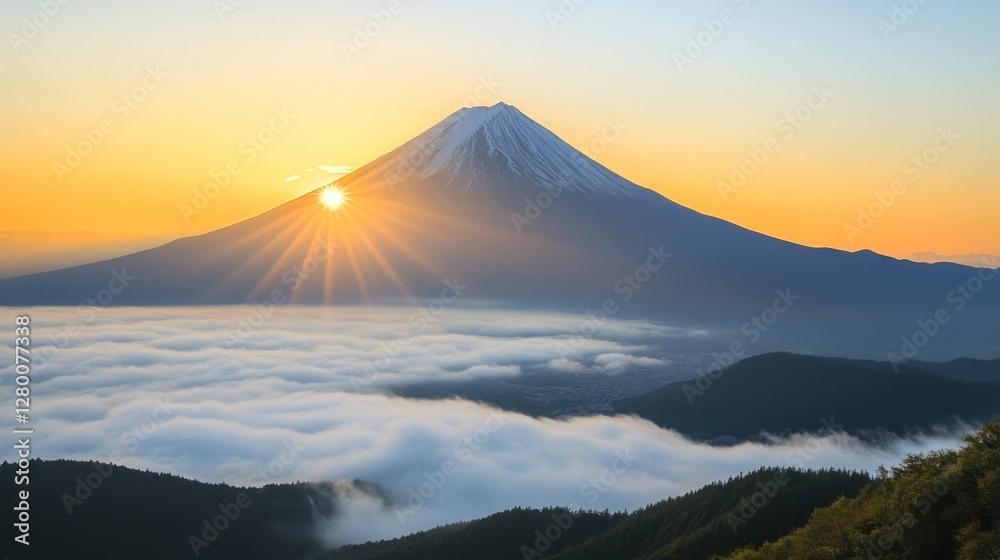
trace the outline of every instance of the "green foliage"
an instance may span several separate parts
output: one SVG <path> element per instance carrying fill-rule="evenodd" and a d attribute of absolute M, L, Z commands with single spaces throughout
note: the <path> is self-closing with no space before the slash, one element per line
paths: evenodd
<path fill-rule="evenodd" d="M 885 479 L 874 483 L 854 499 L 843 499 L 814 513 L 807 524 L 784 538 L 760 547 L 749 547 L 730 556 L 730 560 L 766 560 L 782 558 L 809 560 L 846 560 L 860 558 L 923 560 L 1000 560 L 1000 420 L 995 420 L 966 438 L 966 447 L 959 451 L 942 451 L 910 456 Z"/>
<path fill-rule="evenodd" d="M 601 560 L 609 558 L 632 558 L 644 560 L 701 560 L 752 543 L 760 543 L 784 534 L 804 523 L 815 508 L 828 504 L 844 495 L 854 496 L 872 480 L 866 473 L 831 470 L 810 471 L 782 468 L 764 468 L 713 484 L 683 496 L 658 503 L 636 512 L 615 528 L 557 556 L 552 560 Z"/>
<path fill-rule="evenodd" d="M 116 467 L 106 476 L 108 464 L 71 461 L 31 461 L 32 558 L 125 558 L 166 559 L 194 557 L 189 538 L 202 533 L 203 522 L 220 514 L 219 505 L 235 503 L 245 493 L 253 500 L 198 558 L 315 558 L 323 560 L 493 559 L 544 558 L 551 560 L 694 560 L 727 558 L 731 560 L 892 560 L 1000 560 L 1000 418 L 967 437 L 963 449 L 912 455 L 872 480 L 867 474 L 835 470 L 806 471 L 782 468 L 762 468 L 647 507 L 630 514 L 517 508 L 474 521 L 445 526 L 394 540 L 348 546 L 324 552 L 315 520 L 335 516 L 339 489 L 333 485 L 293 484 L 267 486 L 261 491 L 193 481 L 174 476 Z M 80 496 L 86 480 L 100 481 L 85 497 L 67 500 L 67 496 Z M 12 482 L 15 464 L 3 463 L 0 475 Z M 354 490 L 378 496 L 378 489 L 357 481 Z"/>
<path fill-rule="evenodd" d="M 844 495 L 854 496 L 872 480 L 867 474 L 834 470 L 808 471 L 779 468 L 762 468 L 647 507 L 628 515 L 579 511 L 567 531 L 554 531 L 555 517 L 566 510 L 537 510 L 516 508 L 473 522 L 451 525 L 393 540 L 341 548 L 319 556 L 323 560 L 399 560 L 433 558 L 437 560 L 509 560 L 519 558 L 550 558 L 554 560 L 605 560 L 610 558 L 673 559 L 702 559 L 746 545 L 776 538 L 805 523 L 813 510 Z M 547 546 L 547 540 L 538 541 L 547 532 L 560 535 Z"/>

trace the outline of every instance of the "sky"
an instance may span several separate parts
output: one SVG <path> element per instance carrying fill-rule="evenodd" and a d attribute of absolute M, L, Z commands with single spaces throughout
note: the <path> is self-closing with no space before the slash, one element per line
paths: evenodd
<path fill-rule="evenodd" d="M 4 203 L 0 232 L 87 232 L 121 238 L 184 235 L 210 231 L 266 211 L 330 180 L 322 165 L 337 173 L 362 166 L 422 132 L 461 106 L 508 102 L 624 177 L 699 211 L 796 243 L 856 250 L 867 248 L 900 258 L 919 252 L 953 255 L 1000 252 L 997 138 L 1000 90 L 1000 4 L 983 0 L 705 1 L 510 0 L 499 4 L 452 0 L 302 1 L 228 0 L 89 2 L 14 0 L 0 6 L 0 194 Z M 197 191 L 207 196 L 195 215 L 180 210 L 198 201 Z M 610 127 L 620 132 L 608 143 L 600 139 Z M 225 186 L 205 191 L 210 180 Z"/>

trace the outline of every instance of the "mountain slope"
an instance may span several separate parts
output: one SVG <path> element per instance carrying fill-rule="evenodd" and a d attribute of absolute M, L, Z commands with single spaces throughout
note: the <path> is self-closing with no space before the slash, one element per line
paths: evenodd
<path fill-rule="evenodd" d="M 920 368 L 939 376 L 960 381 L 971 382 L 1000 382 L 1000 358 L 992 360 L 979 360 L 963 358 L 944 362 L 926 362 L 920 361 L 910 362 L 914 366 Z"/>
<path fill-rule="evenodd" d="M 550 192 L 567 192 L 634 197 L 641 188 L 626 180 L 585 156 L 514 107 L 502 102 L 487 108 L 465 108 L 458 111 L 410 142 L 338 182 L 347 189 L 359 184 L 366 189 L 398 189 L 421 184 L 432 184 L 440 190 L 468 191 L 501 186 L 510 188 L 519 183 Z"/>
<path fill-rule="evenodd" d="M 615 402 L 615 412 L 638 415 L 664 427 L 675 429 L 691 437 L 709 439 L 722 437 L 751 438 L 762 433 L 818 432 L 828 427 L 823 422 L 839 424 L 848 433 L 862 435 L 869 431 L 886 430 L 897 433 L 930 428 L 938 424 L 948 424 L 959 418 L 968 422 L 985 421 L 1000 413 L 1000 383 L 966 383 L 943 378 L 911 366 L 904 366 L 895 374 L 888 363 L 850 361 L 789 354 L 767 354 L 746 359 L 703 378 L 670 384 L 641 396 Z"/>
<path fill-rule="evenodd" d="M 783 538 L 759 548 L 744 550 L 727 557 L 731 560 L 773 560 L 790 558 L 816 560 L 866 558 L 924 560 L 992 560 L 1000 558 L 1000 421 L 994 421 L 966 438 L 966 447 L 958 451 L 945 451 L 909 457 L 901 466 L 892 469 L 891 476 L 868 488 L 857 498 L 839 500 L 830 506 L 814 512 L 808 524 Z"/>
<path fill-rule="evenodd" d="M 148 251 L 84 266 L 0 281 L 0 305 L 154 305 L 251 303 L 264 300 L 309 304 L 342 304 L 439 298 L 447 280 L 465 287 L 461 301 L 482 300 L 498 305 L 562 310 L 583 314 L 610 301 L 616 317 L 642 317 L 722 328 L 742 340 L 741 327 L 756 317 L 768 320 L 759 345 L 884 359 L 888 352 L 901 352 L 902 341 L 943 308 L 950 316 L 921 349 L 919 359 L 995 356 L 1000 322 L 1000 292 L 991 281 L 993 272 L 950 264 L 927 264 L 899 261 L 874 254 L 808 248 L 765 236 L 682 207 L 615 174 L 574 149 L 510 105 L 462 110 L 417 138 L 338 181 L 353 200 L 335 213 L 323 208 L 312 193 L 238 224 Z M 765 316 L 780 289 L 794 304 L 785 313 Z M 975 279 L 976 293 L 959 291 Z M 124 288 L 116 276 L 130 278 Z"/>
<path fill-rule="evenodd" d="M 449 525 L 397 539 L 342 547 L 316 556 L 314 560 L 397 560 L 427 558 L 438 560 L 507 560 L 523 557 L 522 548 L 535 546 L 534 542 L 540 538 L 535 531 L 545 532 L 551 525 L 559 528 L 559 536 L 546 545 L 545 541 L 539 541 L 546 554 L 552 554 L 579 543 L 597 534 L 601 534 L 621 522 L 626 516 L 620 513 L 572 512 L 562 508 L 552 508 L 540 510 L 516 508 L 477 520 Z"/>
<path fill-rule="evenodd" d="M 806 522 L 811 511 L 842 496 L 854 497 L 871 479 L 867 474 L 838 471 L 800 471 L 792 469 L 767 468 L 712 484 L 683 496 L 659 502 L 627 515 L 574 512 L 575 518 L 561 509 L 543 511 L 516 509 L 475 521 L 443 527 L 394 540 L 343 547 L 317 556 L 317 560 L 401 560 L 433 557 L 439 560 L 538 558 L 565 560 L 662 558 L 699 560 L 783 535 Z M 765 512 L 758 516 L 748 504 L 762 489 L 768 494 Z"/>
<path fill-rule="evenodd" d="M 337 514 L 339 496 L 365 494 L 383 500 L 378 487 L 358 481 L 344 484 L 292 484 L 268 485 L 261 488 L 242 488 L 221 484 L 208 484 L 166 474 L 152 473 L 104 463 L 61 460 L 52 461 L 32 460 L 30 464 L 30 548 L 13 542 L 13 537 L 5 539 L 0 555 L 16 558 L 82 558 L 172 560 L 187 558 L 214 559 L 279 558 L 294 559 L 323 548 L 325 542 L 319 526 Z M 14 475 L 18 465 L 4 462 L 0 469 L 9 496 L 15 496 Z"/>
<path fill-rule="evenodd" d="M 784 468 L 763 468 L 756 471 L 707 486 L 697 491 L 652 505 L 634 513 L 616 527 L 580 545 L 553 556 L 553 560 L 602 560 L 608 558 L 633 558 L 639 560 L 699 560 L 721 554 L 749 543 L 760 543 L 784 534 L 806 522 L 813 510 L 845 496 L 854 497 L 872 480 L 867 474 L 833 470 L 806 471 Z"/>

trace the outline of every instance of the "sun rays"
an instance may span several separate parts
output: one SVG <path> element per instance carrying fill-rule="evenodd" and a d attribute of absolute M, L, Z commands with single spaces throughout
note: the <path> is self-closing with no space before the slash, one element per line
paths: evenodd
<path fill-rule="evenodd" d="M 334 183 L 319 190 L 317 195 L 320 202 L 324 207 L 331 211 L 338 210 L 348 203 L 351 199 L 347 192 Z"/>

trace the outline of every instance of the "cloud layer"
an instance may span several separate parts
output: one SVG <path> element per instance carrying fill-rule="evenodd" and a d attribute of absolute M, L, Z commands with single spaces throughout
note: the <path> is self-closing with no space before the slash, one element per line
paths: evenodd
<path fill-rule="evenodd" d="M 465 401 L 422 401 L 388 396 L 381 391 L 412 380 L 516 376 L 524 367 L 547 364 L 584 375 L 617 373 L 631 364 L 670 368 L 656 343 L 699 338 L 706 334 L 642 322 L 607 322 L 594 337 L 580 338 L 572 333 L 580 318 L 566 315 L 452 309 L 416 330 L 410 319 L 414 309 L 275 309 L 268 314 L 251 307 L 186 309 L 105 309 L 71 336 L 65 328 L 77 310 L 43 307 L 31 311 L 35 350 L 47 355 L 47 363 L 35 373 L 33 385 L 34 448 L 40 457 L 108 460 L 204 480 L 244 484 L 362 478 L 382 485 L 399 505 L 386 511 L 362 495 L 347 505 L 350 512 L 328 528 L 331 544 L 395 536 L 512 507 L 558 505 L 630 510 L 763 465 L 868 469 L 897 462 L 905 453 L 956 445 L 952 436 L 900 441 L 874 450 L 847 436 L 803 437 L 724 448 L 693 443 L 672 432 L 635 418 L 598 416 L 558 420 L 532 418 Z M 290 444 L 301 451 L 289 465 L 276 460 Z M 241 321 L 253 326 L 239 334 Z M 14 458 L 9 447 L 3 459 Z"/>

